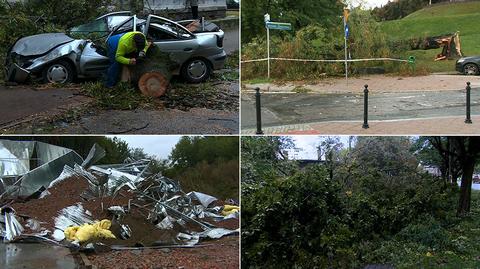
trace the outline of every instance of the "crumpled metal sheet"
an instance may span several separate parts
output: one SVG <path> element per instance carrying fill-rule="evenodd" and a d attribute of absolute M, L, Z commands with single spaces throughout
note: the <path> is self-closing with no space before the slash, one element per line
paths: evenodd
<path fill-rule="evenodd" d="M 186 245 L 188 246 L 192 246 L 196 245 L 199 241 L 199 239 L 200 239 L 198 235 L 192 235 L 184 233 L 179 233 L 177 236 L 177 240 L 181 241 L 182 242 Z"/>
<path fill-rule="evenodd" d="M 214 197 L 200 192 L 193 191 L 186 194 L 188 196 L 199 201 L 205 208 L 207 207 L 213 202 L 217 200 L 218 199 Z"/>
<path fill-rule="evenodd" d="M 95 143 L 90 150 L 88 155 L 85 159 L 81 166 L 87 168 L 92 165 L 92 164 L 97 162 L 104 157 L 105 157 L 106 153 L 106 151 L 96 143 Z"/>
<path fill-rule="evenodd" d="M 105 156 L 105 150 L 101 148 L 98 144 L 94 144 L 85 160 L 73 150 L 66 148 L 36 141 L 20 141 L 0 140 L 0 190 L 2 193 L 7 192 L 15 196 L 27 197 L 42 189 L 47 189 L 62 180 L 74 174 L 85 177 L 91 182 L 97 179 L 82 167 L 89 167 L 92 163 L 96 162 Z M 16 177 L 14 182 L 9 178 L 7 183 L 7 177 Z M 136 176 L 131 177 L 136 178 Z"/>
<path fill-rule="evenodd" d="M 47 144 L 39 145 L 34 144 L 33 149 L 27 148 L 27 155 L 29 160 L 34 156 L 40 155 L 42 161 L 37 168 L 25 167 L 22 171 L 28 170 L 28 172 L 20 177 L 20 193 L 26 194 L 33 193 L 45 188 L 43 195 L 48 195 L 48 188 L 67 178 L 74 176 L 85 178 L 89 183 L 90 187 L 80 197 L 94 197 L 115 196 L 122 188 L 126 187 L 135 194 L 137 200 L 144 201 L 143 205 L 132 203 L 132 205 L 147 210 L 148 214 L 147 220 L 153 223 L 160 229 L 175 229 L 177 225 L 183 226 L 184 233 L 179 233 L 176 239 L 188 246 L 192 246 L 198 243 L 201 238 L 218 238 L 239 232 L 217 227 L 202 219 L 209 217 L 217 221 L 234 217 L 238 217 L 238 213 L 227 216 L 221 216 L 222 207 L 209 207 L 217 198 L 203 193 L 194 191 L 186 194 L 182 190 L 179 183 L 160 174 L 151 174 L 148 170 L 151 160 L 126 160 L 124 164 L 92 165 L 104 156 L 106 152 L 97 145 L 93 146 L 85 161 L 73 151 L 65 148 L 53 148 Z M 52 237 L 58 242 L 66 238 L 63 232 L 68 226 L 94 222 L 90 213 L 79 204 L 62 209 L 55 219 L 55 230 Z M 120 225 L 120 237 L 125 239 L 130 237 L 135 231 L 122 222 L 123 217 L 130 212 L 131 205 L 129 200 L 128 210 L 120 206 L 112 206 L 108 210 L 115 215 L 116 220 Z M 204 232 L 188 232 L 194 224 Z"/>
<path fill-rule="evenodd" d="M 72 166 L 76 163 L 82 163 L 83 159 L 76 153 L 73 150 L 41 142 L 33 141 L 20 141 L 0 140 L 0 178 L 8 176 L 17 176 L 19 179 L 14 183 L 18 182 L 18 186 L 15 190 L 14 196 L 28 197 L 42 188 L 47 188 L 52 180 L 56 179 L 61 173 L 66 165 Z M 7 192 L 9 187 L 15 187 L 14 186 L 3 186 L 3 191 Z"/>
<path fill-rule="evenodd" d="M 64 180 L 74 175 L 75 173 L 73 169 L 70 166 L 66 165 L 65 165 L 61 173 L 57 178 L 50 182 L 50 183 L 47 188 L 44 192 L 48 192 L 49 187 L 50 188 Z M 43 194 L 43 192 L 41 193 Z"/>
<path fill-rule="evenodd" d="M 120 227 L 120 237 L 123 239 L 127 239 L 131 237 L 132 232 L 129 226 L 125 224 L 121 224 Z"/>
<path fill-rule="evenodd" d="M 1 233 L 0 235 L 2 236 L 4 241 L 7 242 L 11 241 L 22 233 L 24 229 L 17 219 L 16 218 L 14 210 L 10 208 L 2 208 L 0 211 L 3 212 L 3 227 L 0 228 Z"/>
<path fill-rule="evenodd" d="M 67 207 L 61 210 L 58 215 L 55 219 L 55 226 L 56 230 L 54 232 L 54 238 L 59 241 L 63 240 L 65 238 L 60 235 L 67 227 L 72 226 L 79 226 L 86 223 L 93 223 L 92 217 L 90 213 L 84 209 L 81 203 Z"/>
<path fill-rule="evenodd" d="M 231 230 L 223 228 L 214 228 L 198 233 L 194 233 L 197 235 L 201 238 L 206 238 L 217 239 L 228 235 L 239 234 L 239 229 L 235 230 Z"/>
<path fill-rule="evenodd" d="M 165 230 L 168 229 L 172 229 L 174 228 L 174 224 L 176 221 L 176 219 L 172 217 L 168 216 L 166 216 L 163 220 L 156 225 L 157 228 Z"/>
<path fill-rule="evenodd" d="M 58 177 L 61 173 L 65 165 L 73 166 L 78 163 L 82 163 L 82 159 L 75 151 L 71 151 L 60 157 L 42 165 L 32 170 L 28 173 L 23 176 L 21 180 L 18 196 L 23 197 L 27 197 L 31 195 L 39 190 L 43 187 L 45 188 L 49 186 L 50 182 Z"/>
<path fill-rule="evenodd" d="M 15 176 L 22 175 L 26 173 L 30 170 L 30 159 L 33 153 L 34 147 L 35 144 L 28 141 L 22 141 L 0 140 L 0 177 L 11 176 Z"/>

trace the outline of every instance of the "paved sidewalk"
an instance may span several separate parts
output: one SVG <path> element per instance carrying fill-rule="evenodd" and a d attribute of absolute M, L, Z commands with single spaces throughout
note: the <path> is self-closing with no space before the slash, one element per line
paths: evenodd
<path fill-rule="evenodd" d="M 271 127 L 264 127 L 263 132 L 267 135 L 273 134 L 274 135 L 284 134 L 289 135 L 302 134 L 306 135 L 310 134 L 315 135 L 321 134 L 330 135 L 463 135 L 461 134 L 470 135 L 475 134 L 480 135 L 480 115 L 478 116 L 472 116 L 472 124 L 464 124 L 465 117 L 438 117 L 432 118 L 383 121 L 370 121 L 368 130 L 362 128 L 363 121 L 340 121 L 322 122 L 302 124 L 287 125 Z M 242 129 L 242 134 L 249 135 L 255 134 L 256 129 Z"/>
<path fill-rule="evenodd" d="M 242 84 L 243 92 L 253 92 L 257 86 L 264 92 L 273 93 L 293 93 L 298 86 L 303 90 L 319 93 L 362 93 L 365 84 L 368 84 L 370 93 L 401 92 L 433 91 L 438 92 L 440 91 L 461 90 L 465 89 L 467 81 L 471 83 L 472 89 L 480 87 L 480 77 L 476 76 L 452 75 L 430 74 L 432 75 L 410 77 L 402 76 L 376 75 L 366 75 L 348 78 L 348 84 L 345 79 L 340 77 L 334 78 L 328 78 L 316 81 L 305 82 L 305 81 L 277 83 Z"/>

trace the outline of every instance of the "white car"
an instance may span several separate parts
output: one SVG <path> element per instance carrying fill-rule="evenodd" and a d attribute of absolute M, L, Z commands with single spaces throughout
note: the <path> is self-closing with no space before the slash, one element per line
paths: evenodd
<path fill-rule="evenodd" d="M 211 22 L 192 22 L 198 27 L 190 27 L 192 31 L 188 30 L 185 26 L 193 21 L 185 21 L 175 22 L 159 16 L 150 15 L 145 19 L 130 16 L 128 12 L 116 12 L 99 17 L 94 21 L 71 29 L 68 34 L 60 33 L 49 33 L 25 37 L 18 40 L 8 51 L 5 68 L 8 81 L 24 82 L 28 79 L 41 78 L 44 82 L 67 83 L 77 78 L 101 78 L 110 64 L 106 52 L 105 37 L 134 30 L 142 32 L 155 43 L 161 52 L 167 53 L 170 59 L 176 66 L 172 71 L 172 75 L 180 75 L 189 82 L 196 83 L 203 82 L 211 75 L 212 71 L 223 68 L 226 58 L 226 54 L 223 47 L 224 32 Z M 94 42 L 86 38 L 73 38 L 77 35 L 96 34 L 100 41 Z"/>

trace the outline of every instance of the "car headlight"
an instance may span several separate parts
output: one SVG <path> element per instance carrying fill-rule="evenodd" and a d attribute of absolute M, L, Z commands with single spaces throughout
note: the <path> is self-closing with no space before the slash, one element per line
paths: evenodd
<path fill-rule="evenodd" d="M 463 58 L 459 58 L 461 59 L 457 60 L 457 63 L 461 63 L 465 61 L 465 59 Z"/>

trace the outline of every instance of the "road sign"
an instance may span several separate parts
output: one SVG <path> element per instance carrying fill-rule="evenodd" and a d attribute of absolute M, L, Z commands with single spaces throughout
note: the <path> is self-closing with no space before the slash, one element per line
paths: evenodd
<path fill-rule="evenodd" d="M 348 40 L 350 32 L 348 24 L 346 24 L 345 27 L 345 36 Z"/>
<path fill-rule="evenodd" d="M 289 23 L 271 22 L 266 22 L 266 26 L 268 29 L 277 30 L 291 30 L 291 24 Z"/>

